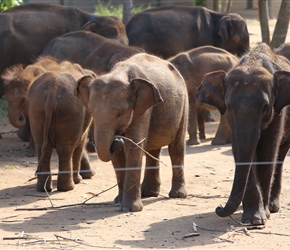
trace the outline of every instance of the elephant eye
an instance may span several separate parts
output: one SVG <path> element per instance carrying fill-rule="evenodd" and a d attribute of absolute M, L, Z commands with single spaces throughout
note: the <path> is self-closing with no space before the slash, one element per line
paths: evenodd
<path fill-rule="evenodd" d="M 266 113 L 270 110 L 270 107 L 267 103 L 265 106 L 264 104 L 263 111 L 264 115 Z"/>

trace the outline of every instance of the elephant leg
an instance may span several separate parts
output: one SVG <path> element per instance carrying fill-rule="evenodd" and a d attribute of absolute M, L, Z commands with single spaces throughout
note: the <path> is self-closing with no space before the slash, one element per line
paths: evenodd
<path fill-rule="evenodd" d="M 226 110 L 226 113 L 223 115 L 221 115 L 220 122 L 216 133 L 214 138 L 211 143 L 213 145 L 221 145 L 229 143 L 231 143 L 232 139 L 231 141 L 232 132 L 229 120 L 229 114 Z"/>
<path fill-rule="evenodd" d="M 199 107 L 198 106 L 197 113 L 197 119 L 198 123 L 199 137 L 200 139 L 204 139 L 206 138 L 205 133 L 205 122 L 206 112 L 207 110 L 203 108 Z"/>
<path fill-rule="evenodd" d="M 189 96 L 189 107 L 188 124 L 188 128 L 189 140 L 187 141 L 187 145 L 196 145 L 200 144 L 200 140 L 197 135 L 198 134 L 197 123 L 197 112 L 196 101 L 196 97 L 190 91 Z"/>
<path fill-rule="evenodd" d="M 50 163 L 52 152 L 53 149 L 51 144 L 49 143 L 47 144 L 46 149 L 44 152 L 41 151 L 42 147 L 42 143 L 38 144 L 36 144 L 36 146 L 38 157 L 38 167 L 36 173 L 37 177 L 37 181 L 36 190 L 40 192 L 46 192 L 44 191 L 51 192 L 52 190 L 52 182 L 50 170 Z"/>
<path fill-rule="evenodd" d="M 36 150 L 34 141 L 32 135 L 30 135 L 29 141 L 29 145 L 27 149 L 26 150 L 26 156 L 31 157 L 35 157 L 36 155 Z"/>
<path fill-rule="evenodd" d="M 130 143 L 125 143 L 126 161 L 126 168 L 124 184 L 123 195 L 121 210 L 126 211 L 135 212 L 143 210 L 143 204 L 141 200 L 141 191 L 140 187 L 141 171 L 143 151 Z M 141 141 L 139 140 L 133 140 L 136 141 Z M 138 145 L 141 146 L 141 144 Z"/>
<path fill-rule="evenodd" d="M 179 130 L 176 135 L 175 139 L 172 143 L 168 145 L 168 149 L 171 160 L 172 166 L 172 185 L 171 189 L 169 193 L 169 197 L 174 198 L 186 198 L 187 196 L 187 192 L 185 188 L 184 167 L 184 163 L 185 147 L 183 139 L 184 137 L 185 130 L 181 123 Z"/>
<path fill-rule="evenodd" d="M 146 154 L 146 165 L 145 169 L 144 178 L 141 187 L 141 197 L 156 197 L 159 195 L 161 182 L 160 178 L 159 169 L 159 161 L 156 159 L 159 159 L 161 148 L 160 149 L 148 151 L 153 157 L 150 157 L 152 156 Z"/>
<path fill-rule="evenodd" d="M 290 141 L 280 146 L 278 157 L 278 162 L 276 165 L 273 182 L 272 185 L 270 197 L 269 208 L 270 212 L 273 213 L 278 212 L 280 208 L 280 197 L 282 181 L 283 162 L 286 156 L 290 146 Z"/>
<path fill-rule="evenodd" d="M 113 164 L 117 180 L 118 188 L 118 195 L 115 197 L 114 202 L 118 204 L 122 204 L 124 186 L 125 176 L 126 170 L 125 172 L 126 163 L 126 159 L 124 149 L 123 147 L 115 152 L 112 158 L 112 164 Z"/>
<path fill-rule="evenodd" d="M 83 148 L 81 158 L 81 165 L 80 169 L 81 167 L 80 175 L 85 179 L 89 179 L 95 175 L 95 171 L 92 169 L 89 161 L 89 157 L 86 151 Z"/>
<path fill-rule="evenodd" d="M 267 220 L 268 215 L 265 210 L 264 207 L 261 191 L 260 187 L 257 180 L 256 171 L 256 167 L 252 165 L 250 172 L 246 189 L 243 200 L 243 206 L 242 223 L 249 224 L 258 225 L 265 224 Z"/>
<path fill-rule="evenodd" d="M 57 182 L 57 187 L 58 191 L 66 191 L 73 190 L 75 185 L 73 178 L 73 169 L 72 158 L 73 154 L 72 149 L 72 145 L 58 145 L 57 144 L 56 149 L 59 159 L 59 172 Z"/>
<path fill-rule="evenodd" d="M 73 167 L 73 180 L 75 184 L 79 184 L 82 179 L 82 176 L 80 172 L 81 161 L 83 150 L 84 142 L 83 142 L 78 146 L 77 146 L 73 153 L 72 161 Z"/>

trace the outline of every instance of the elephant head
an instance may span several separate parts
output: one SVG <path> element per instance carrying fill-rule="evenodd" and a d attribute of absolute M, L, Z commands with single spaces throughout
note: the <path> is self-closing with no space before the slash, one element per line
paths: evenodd
<path fill-rule="evenodd" d="M 290 103 L 289 98 L 290 90 L 289 86 L 290 72 L 278 71 L 272 74 L 263 67 L 254 67 L 241 66 L 233 68 L 228 74 L 222 71 L 211 72 L 205 76 L 198 91 L 197 96 L 198 100 L 212 105 L 218 108 L 221 113 L 229 112 L 231 127 L 233 132 L 232 137 L 232 148 L 236 167 L 234 180 L 230 196 L 224 208 L 220 207 L 216 208 L 216 213 L 222 217 L 229 216 L 235 212 L 241 203 L 244 196 L 248 181 L 249 174 L 256 155 L 256 149 L 260 139 L 262 131 L 266 129 L 274 118 L 276 112 L 280 112 L 282 108 Z"/>
<path fill-rule="evenodd" d="M 80 79 L 76 90 L 76 94 L 85 106 L 92 114 L 94 123 L 94 137 L 96 144 L 96 148 L 99 158 L 103 161 L 110 161 L 114 152 L 122 146 L 123 142 L 115 138 L 116 136 L 124 134 L 126 130 L 134 120 L 139 119 L 149 108 L 162 101 L 162 98 L 158 90 L 154 84 L 144 79 L 140 79 L 136 78 L 128 81 L 129 76 L 125 75 L 124 79 L 108 74 L 95 78 L 86 76 Z"/>
<path fill-rule="evenodd" d="M 228 51 L 233 54 L 237 54 L 239 57 L 248 52 L 250 48 L 249 39 L 249 34 L 245 20 L 239 15 L 232 13 L 222 17 L 218 22 L 216 28 L 214 42 L 214 46 L 222 48 Z"/>
<path fill-rule="evenodd" d="M 121 43 L 125 45 L 129 45 L 129 41 L 127 35 L 125 26 L 122 21 L 118 18 L 113 16 L 110 17 L 106 16 L 96 16 L 95 19 L 85 24 L 82 28 L 82 30 L 93 32 L 105 37 L 108 38 L 116 39 L 117 40 Z"/>
<path fill-rule="evenodd" d="M 7 99 L 8 105 L 8 117 L 10 122 L 14 127 L 19 128 L 23 127 L 26 123 L 26 118 L 27 114 L 26 105 L 27 96 L 29 87 L 32 81 L 44 71 L 41 67 L 28 66 L 24 69 L 22 65 L 16 65 L 11 68 L 6 70 L 1 76 L 4 82 L 5 95 Z"/>

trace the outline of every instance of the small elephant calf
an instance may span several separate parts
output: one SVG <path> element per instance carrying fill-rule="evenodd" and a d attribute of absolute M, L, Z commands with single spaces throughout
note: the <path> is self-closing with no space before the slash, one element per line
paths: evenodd
<path fill-rule="evenodd" d="M 181 75 L 171 63 L 154 56 L 143 53 L 139 53 L 122 62 L 117 63 L 111 72 L 96 78 L 90 77 L 83 77 L 78 83 L 77 94 L 84 104 L 92 114 L 94 123 L 94 135 L 98 156 L 103 161 L 112 161 L 116 174 L 119 189 L 119 193 L 115 199 L 115 203 L 121 203 L 121 209 L 127 211 L 141 211 L 143 207 L 140 197 L 158 196 L 160 191 L 159 158 L 162 147 L 167 145 L 173 168 L 172 186 L 169 196 L 173 198 L 184 198 L 188 196 L 185 189 L 184 170 L 185 137 L 188 119 L 188 99 L 186 85 Z M 140 189 L 141 172 L 143 149 L 151 154 L 146 154 L 146 162 L 145 175 Z M 129 140 L 117 138 L 126 136 Z"/>

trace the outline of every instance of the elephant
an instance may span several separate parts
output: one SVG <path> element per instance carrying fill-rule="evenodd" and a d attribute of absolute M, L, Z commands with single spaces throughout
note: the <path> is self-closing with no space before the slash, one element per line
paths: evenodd
<path fill-rule="evenodd" d="M 129 41 L 129 45 L 138 46 L 144 48 L 147 53 L 151 53 L 166 59 L 175 55 L 180 52 L 186 51 L 194 48 L 206 45 L 210 45 L 224 49 L 231 53 L 240 56 L 249 50 L 249 34 L 246 22 L 239 14 L 233 13 L 219 13 L 200 6 L 193 7 L 181 6 L 171 6 L 169 7 L 164 7 L 149 9 L 134 15 L 126 25 L 126 30 Z"/>
<path fill-rule="evenodd" d="M 40 54 L 43 49 L 52 39 L 68 32 L 84 29 L 84 30 L 94 32 L 106 37 L 115 39 L 127 45 L 128 43 L 125 26 L 119 18 L 114 17 L 96 16 L 71 6 L 67 7 L 59 5 L 46 3 L 30 3 L 14 7 L 0 13 L 0 53 L 1 57 L 0 68 L 0 76 L 5 69 L 13 65 L 22 63 L 25 66 L 33 63 Z M 3 82 L 0 80 L 0 97 L 4 96 Z"/>
<path fill-rule="evenodd" d="M 274 49 L 274 52 L 279 55 L 281 55 L 285 57 L 290 61 L 290 43 L 284 43 L 282 44 L 277 48 Z"/>
<path fill-rule="evenodd" d="M 92 70 L 97 74 L 102 74 L 110 71 L 117 62 L 122 61 L 137 53 L 145 52 L 142 48 L 139 48 L 122 44 L 120 42 L 113 39 L 109 39 L 94 33 L 81 30 L 82 31 L 76 31 L 65 34 L 54 39 L 45 47 L 41 54 L 43 56 L 51 56 L 61 61 L 64 60 L 68 60 L 80 64 L 84 68 Z M 89 136 L 89 141 L 86 146 L 87 152 L 95 152 L 95 147 L 93 137 L 93 128 L 90 129 Z"/>
<path fill-rule="evenodd" d="M 121 210 L 135 212 L 140 211 L 144 208 L 140 197 L 157 197 L 160 191 L 159 158 L 162 147 L 167 145 L 172 165 L 172 186 L 168 196 L 175 198 L 187 198 L 187 193 L 185 187 L 184 169 L 185 138 L 188 120 L 188 97 L 185 83 L 181 75 L 172 64 L 158 57 L 144 53 L 139 53 L 122 62 L 117 63 L 109 73 L 96 77 L 84 77 L 80 79 L 75 93 L 80 99 L 93 116 L 94 134 L 97 152 L 100 160 L 106 162 L 111 161 L 115 170 L 119 192 L 114 201 L 121 204 Z M 147 152 L 146 157 L 146 164 L 143 182 L 140 186 L 143 149 Z"/>
<path fill-rule="evenodd" d="M 290 66 L 290 62 L 285 57 L 275 54 L 268 45 L 261 43 L 241 58 L 234 68 L 228 72 L 216 71 L 205 75 L 197 94 L 197 100 L 216 106 L 222 114 L 227 110 L 232 130 L 232 149 L 235 162 L 235 174 L 230 195 L 225 206 L 216 208 L 217 215 L 224 217 L 229 216 L 234 213 L 242 202 L 243 211 L 242 216 L 242 222 L 248 224 L 265 224 L 271 213 L 278 212 L 280 207 L 280 198 L 283 162 L 290 146 L 290 116 L 289 97 L 284 89 L 288 87 Z"/>
<path fill-rule="evenodd" d="M 189 138 L 187 142 L 188 145 L 195 145 L 200 144 L 200 139 L 205 139 L 205 114 L 207 109 L 215 109 L 215 107 L 200 103 L 196 98 L 197 91 L 199 86 L 202 81 L 204 75 L 212 71 L 221 70 L 227 71 L 233 67 L 238 61 L 237 57 L 222 49 L 212 46 L 200 46 L 202 47 L 195 48 L 185 52 L 181 52 L 168 60 L 170 62 L 177 68 L 185 80 L 187 87 L 189 99 L 189 124 L 188 128 Z M 221 116 L 221 122 L 214 139 L 212 141 L 213 145 L 230 143 L 230 128 L 225 116 Z M 199 139 L 197 134 L 199 128 Z"/>
<path fill-rule="evenodd" d="M 81 30 L 68 33 L 53 39 L 43 50 L 41 53 L 42 56 L 51 56 L 55 58 L 60 61 L 64 60 L 68 60 L 80 64 L 84 68 L 89 69 L 93 71 L 97 74 L 102 74 L 110 71 L 117 62 L 122 61 L 137 53 L 144 52 L 144 50 L 140 48 L 125 45 L 114 39 L 109 39 L 94 33 Z"/>
<path fill-rule="evenodd" d="M 44 100 L 54 94 L 58 94 L 61 101 L 55 98 L 58 103 L 55 108 L 57 111 L 61 102 L 69 104 L 64 114 L 70 114 L 70 118 L 62 114 L 63 118 L 67 123 L 72 125 L 66 127 L 67 134 L 63 131 L 58 131 L 58 133 L 62 132 L 64 134 L 57 135 L 59 140 L 67 141 L 65 135 L 70 136 L 70 141 L 78 135 L 80 137 L 80 133 L 87 134 L 86 129 L 87 124 L 90 120 L 88 114 L 82 108 L 79 101 L 74 99 L 66 93 L 69 89 L 67 81 L 71 81 L 71 89 L 76 83 L 76 79 L 80 78 L 85 75 L 96 75 L 91 71 L 82 69 L 80 65 L 65 61 L 57 63 L 55 59 L 47 57 L 41 57 L 33 64 L 29 65 L 25 68 L 21 65 L 15 65 L 10 69 L 6 69 L 2 76 L 4 81 L 5 91 L 8 103 L 8 116 L 11 124 L 17 128 L 26 127 L 29 132 L 31 131 L 31 123 L 35 124 L 37 120 L 39 130 L 41 125 L 46 124 L 44 118 L 47 118 L 47 110 L 39 110 L 43 105 L 48 104 Z M 81 154 L 81 176 L 84 178 L 91 178 L 95 172 L 91 169 L 86 151 L 82 149 L 80 138 L 74 143 L 79 143 L 78 147 L 75 147 L 74 165 L 74 169 L 77 170 L 78 153 Z M 39 133 L 36 142 L 33 135 L 29 134 L 30 144 L 30 152 L 35 152 L 34 145 L 36 146 L 39 159 L 43 159 L 39 163 L 39 171 L 49 171 L 49 152 L 51 145 L 46 145 L 47 151 L 45 149 L 41 150 L 39 143 Z M 41 81 L 46 79 L 51 80 L 51 82 L 44 81 L 46 85 L 40 90 L 44 93 L 36 93 L 38 98 L 43 97 L 41 103 L 35 104 L 35 112 L 42 112 L 36 120 L 30 120 L 36 115 L 32 116 L 33 111 L 29 112 L 29 102 L 33 100 L 32 92 L 29 94 L 30 89 L 36 81 Z M 68 190 L 74 188 L 68 173 L 59 178 L 58 190 Z M 57 83 L 52 80 L 55 73 L 58 78 L 63 76 L 64 80 L 58 83 L 65 85 L 59 90 L 64 92 L 56 92 L 53 88 Z M 44 183 L 48 175 L 42 175 L 38 178 L 37 191 L 44 191 Z M 79 173 L 74 173 L 74 179 L 75 183 L 80 181 Z M 49 131 L 50 141 L 54 139 L 55 134 L 54 131 Z M 50 177 L 46 188 L 49 192 L 51 189 Z M 63 121 L 61 120 L 57 121 L 54 117 L 51 124 Z M 40 152 L 46 152 L 45 156 L 40 157 Z M 67 184 L 63 183 L 64 179 L 68 179 Z M 53 146 L 60 143 L 53 141 Z M 55 124 L 53 129 L 59 128 Z M 75 133 L 73 137 L 69 133 Z M 49 73 L 53 74 L 48 78 Z M 70 165 L 64 166 L 66 169 Z M 80 123 L 85 120 L 84 124 Z M 41 76 L 45 74 L 45 78 Z M 63 164 L 68 162 L 62 162 Z M 50 95 L 47 94 L 49 91 Z M 61 164 L 60 167 L 63 168 Z"/>

